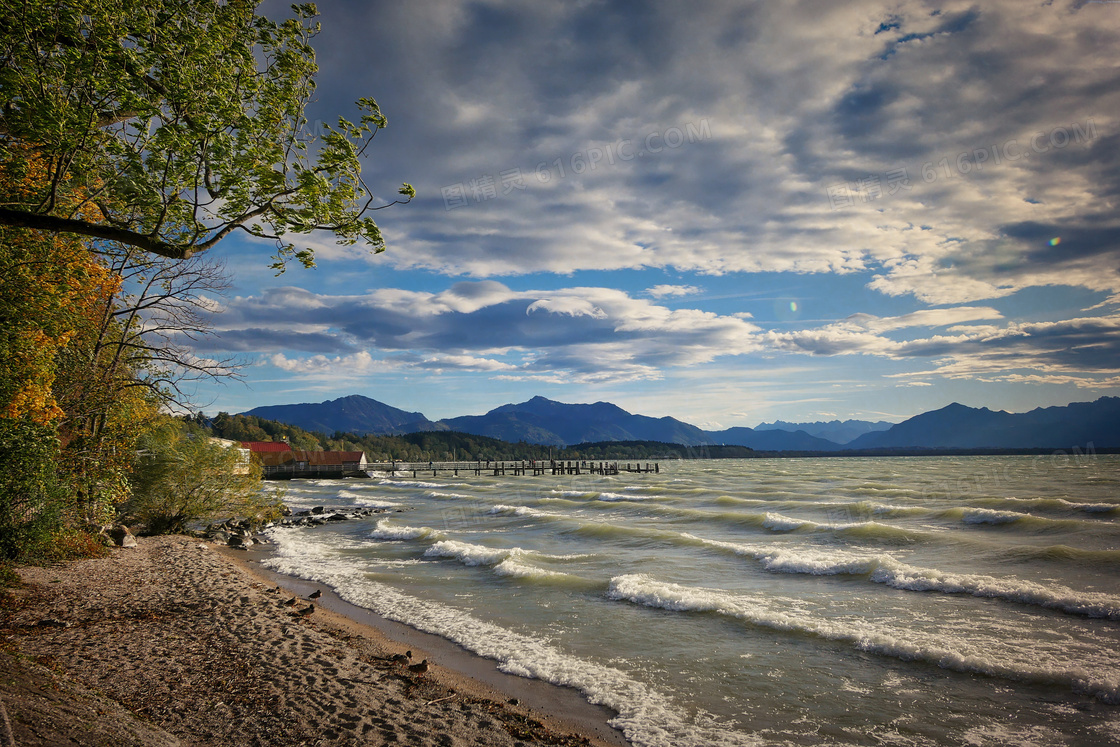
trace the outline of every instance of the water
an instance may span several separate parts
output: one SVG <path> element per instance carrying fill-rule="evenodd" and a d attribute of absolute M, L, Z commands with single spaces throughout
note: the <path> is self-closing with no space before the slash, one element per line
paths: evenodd
<path fill-rule="evenodd" d="M 545 477 L 435 477 L 293 482 L 284 498 L 292 508 L 382 506 L 393 511 L 366 519 L 310 528 L 270 530 L 278 552 L 268 563 L 275 570 L 332 585 L 350 602 L 447 638 L 496 661 L 504 671 L 579 688 L 589 700 L 618 711 L 614 724 L 636 745 L 1087 745 L 1120 743 L 1120 455 L 1063 454 L 1040 457 L 953 457 L 662 462 L 660 474 Z"/>

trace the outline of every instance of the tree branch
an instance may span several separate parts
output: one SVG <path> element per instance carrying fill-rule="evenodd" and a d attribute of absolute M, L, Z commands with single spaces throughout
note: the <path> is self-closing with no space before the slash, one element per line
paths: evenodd
<path fill-rule="evenodd" d="M 157 255 L 172 259 L 188 259 L 198 250 L 195 246 L 181 247 L 157 239 L 151 236 L 120 228 L 73 219 L 8 209 L 0 207 L 0 224 L 59 233 L 68 233 L 114 241 L 134 246 Z"/>

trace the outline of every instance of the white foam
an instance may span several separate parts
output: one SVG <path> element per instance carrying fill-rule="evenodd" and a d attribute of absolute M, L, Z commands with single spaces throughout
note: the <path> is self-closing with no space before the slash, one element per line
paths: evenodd
<path fill-rule="evenodd" d="M 415 480 L 398 479 L 395 478 L 391 479 L 380 479 L 378 484 L 402 487 L 439 488 L 448 488 L 453 486 L 449 484 L 428 482 Z"/>
<path fill-rule="evenodd" d="M 338 498 L 350 501 L 352 505 L 365 507 L 380 508 L 386 508 L 397 507 L 401 505 L 400 501 L 390 500 L 373 496 L 369 494 L 344 490 L 340 490 L 337 495 Z"/>
<path fill-rule="evenodd" d="M 455 558 L 466 566 L 494 565 L 508 558 L 512 554 L 525 552 L 520 548 L 498 549 L 452 540 L 442 540 L 434 544 L 425 551 L 425 557 L 442 557 Z"/>
<path fill-rule="evenodd" d="M 1019 681 L 1064 685 L 1077 692 L 1091 695 L 1109 703 L 1120 703 L 1120 679 L 1111 663 L 1092 672 L 1084 664 L 1056 659 L 1053 652 L 1044 654 L 1034 649 L 1020 650 L 1013 645 L 974 636 L 974 640 L 950 639 L 930 634 L 915 638 L 912 631 L 882 629 L 856 617 L 836 618 L 816 616 L 791 606 L 777 607 L 783 600 L 766 595 L 737 595 L 726 591 L 685 586 L 656 580 L 645 574 L 632 574 L 611 578 L 607 594 L 608 598 L 671 611 L 712 612 L 770 629 L 811 634 L 830 640 L 848 643 L 861 650 L 906 660 L 923 660 L 954 671 L 973 672 Z"/>
<path fill-rule="evenodd" d="M 650 496 L 644 496 L 626 495 L 610 492 L 600 492 L 596 497 L 597 500 L 610 502 L 625 501 L 636 501 L 649 500 Z"/>
<path fill-rule="evenodd" d="M 820 525 L 810 521 L 796 519 L 773 513 L 766 513 L 762 524 L 765 528 L 775 531 L 785 532 L 792 531 L 803 528 L 814 528 Z"/>
<path fill-rule="evenodd" d="M 436 531 L 428 527 L 415 527 L 400 525 L 395 526 L 390 524 L 388 520 L 383 519 L 378 521 L 376 528 L 368 535 L 375 539 L 399 541 L 426 538 L 439 535 Z"/>
<path fill-rule="evenodd" d="M 353 505 L 358 506 L 372 508 L 394 508 L 404 505 L 398 501 L 369 497 L 371 498 L 357 498 L 353 500 Z"/>
<path fill-rule="evenodd" d="M 1114 504 L 1102 503 L 1083 503 L 1081 504 L 1072 504 L 1078 509 L 1087 513 L 1103 513 L 1120 512 L 1120 506 Z"/>
<path fill-rule="evenodd" d="M 757 740 L 714 723 L 697 724 L 684 718 L 677 706 L 660 693 L 618 669 L 577 658 L 537 638 L 514 632 L 457 609 L 406 595 L 395 588 L 366 578 L 363 563 L 337 556 L 324 542 L 302 540 L 297 533 L 273 532 L 277 553 L 261 563 L 277 571 L 332 586 L 344 600 L 368 609 L 388 619 L 404 623 L 425 632 L 444 637 L 481 656 L 497 661 L 502 671 L 580 690 L 590 703 L 604 706 L 618 713 L 609 723 L 622 731 L 628 740 L 638 747 L 745 747 L 757 745 Z"/>
<path fill-rule="evenodd" d="M 426 492 L 426 496 L 437 498 L 468 499 L 471 497 L 469 496 L 451 492 L 444 492 L 432 490 Z"/>
<path fill-rule="evenodd" d="M 965 510 L 962 517 L 962 521 L 967 524 L 989 524 L 996 525 L 1016 522 L 1031 516 L 1030 514 L 1008 511 L 999 511 L 987 509 L 974 508 Z"/>
<path fill-rule="evenodd" d="M 522 562 L 515 557 L 507 557 L 494 567 L 494 572 L 499 575 L 517 578 L 524 578 L 536 580 L 541 580 L 545 579 L 554 580 L 574 578 L 568 574 L 544 569 Z"/>
<path fill-rule="evenodd" d="M 963 594 L 984 598 L 993 598 L 1058 610 L 1069 614 L 1120 621 L 1120 598 L 1106 594 L 1076 590 L 1060 585 L 1044 585 L 1020 579 L 948 572 L 905 564 L 886 554 L 863 555 L 854 553 L 808 549 L 793 551 L 781 547 L 748 545 L 704 539 L 687 533 L 682 536 L 709 546 L 727 550 L 759 561 L 766 570 L 786 573 L 816 575 L 867 575 L 871 581 L 901 590 Z"/>
<path fill-rule="evenodd" d="M 522 517 L 567 518 L 559 514 L 545 512 L 525 506 L 515 506 L 500 504 L 490 508 L 487 513 L 494 515 L 510 515 Z"/>
<path fill-rule="evenodd" d="M 996 502 L 1003 502 L 1025 504 L 1030 507 L 1044 509 L 1054 506 L 1089 513 L 1104 513 L 1120 511 L 1120 505 L 1113 503 L 1079 503 L 1060 498 L 1020 498 L 1009 496 L 997 499 Z"/>

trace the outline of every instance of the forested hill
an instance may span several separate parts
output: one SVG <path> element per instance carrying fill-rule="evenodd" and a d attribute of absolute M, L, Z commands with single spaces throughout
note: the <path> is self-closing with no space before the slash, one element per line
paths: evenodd
<path fill-rule="evenodd" d="M 446 431 L 414 433 L 388 436 L 335 433 L 330 436 L 255 416 L 220 414 L 214 418 L 196 417 L 193 422 L 209 429 L 214 436 L 239 441 L 288 441 L 295 449 L 364 451 L 369 461 L 404 461 L 485 460 L 610 459 L 633 460 L 749 457 L 755 454 L 750 448 L 736 446 L 692 446 L 651 441 L 635 441 L 586 443 L 561 449 L 523 442 L 513 443 L 483 436 Z"/>

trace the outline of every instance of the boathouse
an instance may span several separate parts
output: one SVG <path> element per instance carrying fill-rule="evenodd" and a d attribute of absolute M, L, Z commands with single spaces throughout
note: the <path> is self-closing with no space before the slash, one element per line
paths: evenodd
<path fill-rule="evenodd" d="M 315 451 L 292 449 L 287 442 L 243 442 L 243 446 L 251 451 L 262 467 L 265 478 L 288 479 L 295 477 L 316 477 L 320 478 L 343 477 L 368 477 L 366 471 L 368 463 L 365 453 L 361 451 Z"/>

